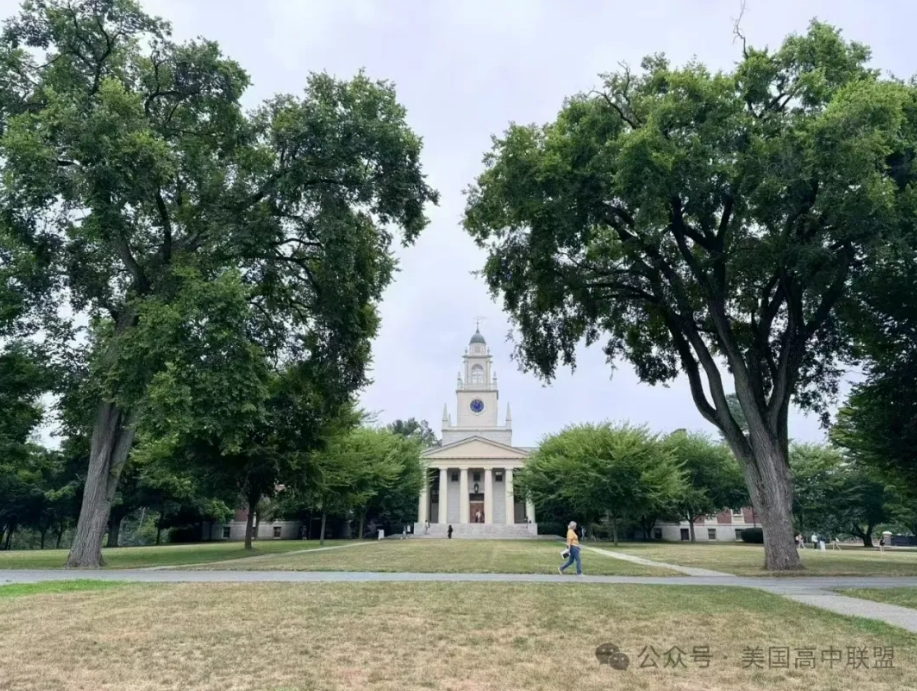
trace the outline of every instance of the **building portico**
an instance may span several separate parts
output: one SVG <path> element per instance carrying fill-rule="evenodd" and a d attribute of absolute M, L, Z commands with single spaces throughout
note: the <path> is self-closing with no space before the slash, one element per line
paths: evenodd
<path fill-rule="evenodd" d="M 512 425 L 511 414 L 508 405 L 503 425 L 498 424 L 497 410 L 498 394 L 495 374 L 491 374 L 490 355 L 483 337 L 476 331 L 465 354 L 465 377 L 459 374 L 457 388 L 457 423 L 453 425 L 447 407 L 443 416 L 443 446 L 429 449 L 422 454 L 427 470 L 427 479 L 419 498 L 418 525 L 415 534 L 422 535 L 427 521 L 431 524 L 430 534 L 444 535 L 447 526 L 452 525 L 456 537 L 465 536 L 520 537 L 537 533 L 533 506 L 517 498 L 513 491 L 513 475 L 523 467 L 530 450 L 511 446 Z"/>

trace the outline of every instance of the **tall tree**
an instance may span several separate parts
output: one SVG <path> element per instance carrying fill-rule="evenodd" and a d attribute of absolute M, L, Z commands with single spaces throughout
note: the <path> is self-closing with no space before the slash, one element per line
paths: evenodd
<path fill-rule="evenodd" d="M 662 443 L 680 466 L 685 478 L 686 488 L 676 502 L 679 519 L 689 521 L 691 542 L 695 541 L 694 523 L 699 516 L 715 513 L 727 508 L 737 509 L 747 505 L 748 496 L 739 466 L 727 447 L 713 442 L 704 435 L 678 431 L 667 436 Z"/>
<path fill-rule="evenodd" d="M 405 420 L 398 419 L 387 425 L 387 429 L 393 433 L 407 438 L 416 437 L 420 442 L 423 448 L 437 447 L 442 444 L 426 420 L 419 421 L 412 417 Z"/>
<path fill-rule="evenodd" d="M 832 441 L 848 451 L 861 463 L 870 466 L 901 487 L 917 488 L 917 298 L 917 223 L 910 234 L 869 257 L 869 275 L 857 285 L 863 297 L 849 317 L 858 334 L 858 350 L 865 360 L 866 380 L 854 387 L 845 407 L 840 412 L 831 433 Z"/>
<path fill-rule="evenodd" d="M 251 340 L 275 362 L 317 348 L 338 365 L 339 380 L 353 390 L 362 384 L 368 344 L 377 327 L 373 306 L 392 277 L 391 228 L 401 228 L 405 244 L 412 241 L 427 222 L 422 208 L 437 197 L 425 182 L 419 166 L 420 140 L 408 127 L 391 85 L 359 76 L 343 83 L 324 74 L 311 76 L 302 96 L 277 95 L 247 117 L 239 102 L 250 80 L 238 64 L 222 55 L 216 43 L 202 39 L 181 44 L 171 41 L 169 23 L 144 13 L 136 0 L 46 0 L 24 3 L 19 15 L 8 21 L 0 41 L 0 155 L 3 161 L 1 238 L 15 238 L 17 255 L 30 251 L 59 282 L 36 282 L 47 299 L 14 301 L 21 321 L 32 304 L 54 314 L 88 315 L 93 319 L 91 380 L 95 388 L 95 413 L 83 502 L 68 565 L 94 568 L 101 564 L 101 543 L 120 474 L 130 450 L 150 382 L 177 356 L 161 344 L 140 339 L 143 316 L 164 315 L 186 295 L 232 271 L 250 288 L 245 299 L 257 318 L 249 321 Z M 209 315 L 185 323 L 192 336 L 209 329 Z M 23 273 L 38 263 L 22 261 Z"/>
<path fill-rule="evenodd" d="M 917 89 L 867 67 L 871 52 L 823 23 L 813 22 L 805 35 L 788 37 L 776 52 L 743 46 L 743 57 L 733 71 L 712 73 L 696 61 L 676 69 L 661 55 L 644 59 L 640 74 L 627 69 L 605 76 L 602 90 L 569 98 L 555 121 L 545 126 L 511 126 L 485 157 L 486 168 L 469 191 L 464 227 L 489 254 L 483 273 L 522 333 L 517 353 L 523 365 L 550 380 L 559 362 L 573 365 L 577 343 L 603 340 L 609 360 L 627 357 L 643 381 L 654 384 L 686 375 L 699 413 L 720 430 L 741 465 L 754 507 L 764 529 L 766 569 L 801 569 L 793 538 L 791 473 L 788 461 L 788 413 L 791 402 L 821 411 L 835 393 L 843 361 L 850 356 L 849 333 L 838 317 L 839 306 L 852 296 L 849 285 L 863 272 L 862 258 L 906 228 L 915 211 L 913 152 L 917 143 Z M 726 395 L 733 388 L 748 426 L 747 434 L 732 413 Z"/>
<path fill-rule="evenodd" d="M 570 426 L 560 433 L 546 438 L 529 458 L 517 478 L 514 491 L 532 499 L 537 509 L 565 507 L 568 516 L 579 518 L 584 526 L 606 518 L 611 522 L 615 544 L 624 521 L 637 521 L 646 513 L 660 514 L 672 509 L 677 497 L 686 490 L 683 475 L 671 452 L 644 428 L 605 424 Z"/>
<path fill-rule="evenodd" d="M 893 497 L 891 488 L 872 469 L 845 455 L 836 447 L 814 444 L 794 444 L 789 448 L 794 477 L 794 513 L 798 528 L 804 535 L 812 531 L 831 534 L 848 533 L 859 537 L 867 548 L 871 546 L 874 529 L 892 519 L 891 505 Z"/>
<path fill-rule="evenodd" d="M 11 537 L 19 526 L 33 518 L 45 495 L 48 455 L 32 441 L 32 436 L 43 418 L 44 412 L 40 399 L 49 387 L 47 370 L 39 365 L 36 355 L 23 344 L 14 344 L 0 350 L 0 548 L 10 543 Z"/>

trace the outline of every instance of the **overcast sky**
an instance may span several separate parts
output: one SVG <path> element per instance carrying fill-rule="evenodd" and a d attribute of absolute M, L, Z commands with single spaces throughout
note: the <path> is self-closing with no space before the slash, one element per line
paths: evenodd
<path fill-rule="evenodd" d="M 569 423 L 626 419 L 662 432 L 682 427 L 713 432 L 695 409 L 684 380 L 666 388 L 641 385 L 625 362 L 612 375 L 599 346 L 581 352 L 576 373 L 565 371 L 547 388 L 531 374 L 522 374 L 510 360 L 509 323 L 473 271 L 482 268 L 484 257 L 460 227 L 464 188 L 477 176 L 491 136 L 502 132 L 510 121 L 543 123 L 554 118 L 565 96 L 599 86 L 598 72 L 614 71 L 621 60 L 637 67 L 642 56 L 663 51 L 678 65 L 695 56 L 713 69 L 730 69 L 741 53 L 731 30 L 739 9 L 739 0 L 585 0 L 565 2 L 534 0 L 146 0 L 147 9 L 172 21 L 177 39 L 205 36 L 218 41 L 253 77 L 246 104 L 252 106 L 278 92 L 300 92 L 310 71 L 325 71 L 344 79 L 364 67 L 370 77 L 394 81 L 412 128 L 424 138 L 423 165 L 432 185 L 442 193 L 439 207 L 430 209 L 431 223 L 414 247 L 400 252 L 401 270 L 384 298 L 381 333 L 374 345 L 374 382 L 361 397 L 364 406 L 379 413 L 380 422 L 409 417 L 426 418 L 438 432 L 445 402 L 455 417 L 455 379 L 477 315 L 485 316 L 481 329 L 491 349 L 500 385 L 501 422 L 507 401 L 512 404 L 515 445 L 530 446 Z M 803 32 L 813 17 L 840 26 L 848 37 L 872 46 L 875 66 L 906 77 L 916 71 L 913 28 L 917 22 L 917 3 L 900 0 L 748 0 L 742 27 L 750 44 L 777 46 L 788 33 Z M 790 434 L 801 441 L 824 438 L 816 419 L 792 412 Z M 19 0 L 0 0 L 3 16 L 15 13 Z"/>

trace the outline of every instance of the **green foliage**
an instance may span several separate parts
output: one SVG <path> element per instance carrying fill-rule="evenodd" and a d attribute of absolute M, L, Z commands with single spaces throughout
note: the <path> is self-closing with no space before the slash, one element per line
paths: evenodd
<path fill-rule="evenodd" d="M 303 464 L 303 481 L 286 488 L 273 510 L 280 515 L 302 515 L 308 512 L 365 520 L 369 516 L 384 524 L 399 526 L 416 518 L 417 501 L 424 475 L 420 457 L 422 442 L 416 434 L 403 435 L 386 429 L 359 427 L 349 430 L 341 430 L 330 437 L 324 447 L 309 454 Z"/>
<path fill-rule="evenodd" d="M 812 531 L 832 535 L 840 533 L 855 535 L 864 541 L 864 545 L 869 546 L 874 529 L 892 519 L 890 508 L 895 491 L 876 476 L 874 471 L 853 459 L 846 457 L 836 448 L 812 444 L 793 444 L 790 451 L 794 482 L 794 516 L 798 531 L 806 535 Z"/>
<path fill-rule="evenodd" d="M 748 504 L 748 495 L 738 464 L 726 445 L 713 442 L 704 435 L 677 431 L 667 436 L 663 442 L 664 447 L 672 454 L 685 476 L 686 488 L 679 496 L 674 507 L 680 520 L 692 522 L 699 516 L 716 513 L 725 508 L 738 509 Z"/>
<path fill-rule="evenodd" d="M 796 568 L 799 561 L 791 542 L 788 409 L 791 403 L 823 412 L 835 394 L 843 365 L 854 356 L 848 304 L 861 298 L 853 286 L 869 272 L 864 258 L 911 232 L 917 208 L 914 155 L 917 150 L 917 86 L 886 78 L 869 66 L 869 49 L 814 21 L 805 35 L 788 37 L 776 51 L 747 48 L 733 71 L 713 73 L 697 62 L 674 68 L 661 54 L 644 59 L 638 74 L 625 70 L 604 76 L 601 91 L 569 97 L 554 121 L 545 125 L 512 125 L 494 141 L 483 172 L 468 191 L 464 227 L 489 254 L 482 274 L 521 332 L 516 354 L 524 366 L 551 380 L 559 363 L 574 365 L 577 344 L 602 341 L 610 362 L 627 358 L 643 381 L 661 384 L 685 373 L 699 412 L 722 432 L 745 471 L 751 497 L 766 530 L 768 568 Z M 726 391 L 734 389 L 749 430 L 745 433 L 730 409 Z"/>
<path fill-rule="evenodd" d="M 414 417 L 404 420 L 399 419 L 387 425 L 387 429 L 393 433 L 406 437 L 415 437 L 419 439 L 423 448 L 437 447 L 441 445 L 441 440 L 438 439 L 426 420 L 417 421 Z"/>
<path fill-rule="evenodd" d="M 672 453 L 644 428 L 604 423 L 568 427 L 561 433 L 547 437 L 530 457 L 515 481 L 514 491 L 534 501 L 538 515 L 559 516 L 565 513 L 568 521 L 574 519 L 585 526 L 607 517 L 617 525 L 622 520 L 635 521 L 648 512 L 658 515 L 673 507 L 676 500 L 686 489 L 684 478 Z"/>
<path fill-rule="evenodd" d="M 764 540 L 763 532 L 763 528 L 752 527 L 754 528 L 747 528 L 742 530 L 741 538 L 742 542 L 754 544 L 763 544 Z"/>
<path fill-rule="evenodd" d="M 366 382 L 371 340 L 378 328 L 377 305 L 396 268 L 391 249 L 399 229 L 403 244 L 410 244 L 427 223 L 423 207 L 438 200 L 420 170 L 421 139 L 409 129 L 392 85 L 360 75 L 342 82 L 326 74 L 311 74 L 301 95 L 276 95 L 247 114 L 241 104 L 249 76 L 211 40 L 173 41 L 168 23 L 145 14 L 136 0 L 25 2 L 0 36 L 0 257 L 5 288 L 0 296 L 0 320 L 23 331 L 54 323 L 55 315 L 72 315 L 71 321 L 45 333 L 69 357 L 81 393 L 67 405 L 74 418 L 90 417 L 103 401 L 116 407 L 99 417 L 90 439 L 123 438 L 127 443 L 90 448 L 88 482 L 117 482 L 136 422 L 147 453 L 163 457 L 169 449 L 184 448 L 183 460 L 245 458 L 246 487 L 270 487 L 283 461 L 276 453 L 285 443 L 269 427 L 284 411 L 305 415 L 300 424 L 286 423 L 280 429 L 313 438 L 323 433 L 316 421 L 328 418 Z M 286 396 L 282 380 L 299 366 L 309 370 L 315 390 Z M 84 347 L 73 349 L 72 330 L 87 315 L 93 324 Z M 107 513 L 108 506 L 85 506 L 87 516 Z M 79 549 L 72 558 L 85 565 L 92 560 Z"/>

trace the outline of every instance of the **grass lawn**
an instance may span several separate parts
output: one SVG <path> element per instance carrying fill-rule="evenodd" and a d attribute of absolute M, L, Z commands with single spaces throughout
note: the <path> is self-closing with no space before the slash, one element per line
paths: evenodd
<path fill-rule="evenodd" d="M 447 573 L 554 573 L 561 564 L 560 552 L 563 548 L 562 543 L 530 540 L 474 540 L 394 539 L 352 549 L 330 551 L 311 554 L 283 555 L 237 563 L 217 564 L 199 567 L 204 569 L 318 571 L 440 572 Z M 639 565 L 583 550 L 582 555 L 584 572 L 593 575 L 631 575 L 656 576 L 679 575 L 671 570 Z M 569 567 L 566 573 L 575 574 L 575 567 Z"/>
<path fill-rule="evenodd" d="M 179 689 L 190 691 L 396 691 L 422 689 L 461 691 L 555 691 L 560 688 L 659 691 L 724 691 L 826 689 L 837 691 L 886 691 L 917 688 L 917 636 L 881 624 L 820 611 L 763 592 L 730 588 L 573 584 L 567 584 L 343 583 L 299 584 L 136 584 L 94 591 L 29 595 L 0 599 L 0 648 L 4 654 L 0 688 L 21 691 L 160 691 Z M 615 643 L 630 659 L 624 672 L 599 663 L 594 651 L 602 643 Z M 865 649 L 867 669 L 846 667 L 849 646 Z M 893 647 L 892 669 L 875 669 L 875 648 Z M 796 668 L 802 648 L 815 655 L 815 669 Z M 789 669 L 767 668 L 782 659 L 770 649 L 789 648 Z M 842 659 L 832 667 L 821 656 L 833 648 Z M 750 662 L 759 659 L 745 648 L 763 650 L 763 670 Z M 702 647 L 708 645 L 711 658 L 705 668 Z"/>
<path fill-rule="evenodd" d="M 763 546 L 740 544 L 709 545 L 684 543 L 622 543 L 618 550 L 624 553 L 670 564 L 704 568 L 744 576 L 766 576 L 781 575 L 763 570 Z M 808 549 L 799 551 L 806 570 L 787 574 L 791 576 L 917 576 L 917 551 L 887 551 L 883 554 L 875 550 L 859 549 L 827 550 L 823 552 L 817 550 Z M 604 549 L 616 549 L 609 544 L 594 543 Z"/>
<path fill-rule="evenodd" d="M 37 583 L 0 585 L 0 598 L 17 597 L 39 594 L 56 593 L 64 593 L 120 587 L 128 585 L 124 582 L 91 580 L 75 580 L 73 581 L 64 581 Z"/>
<path fill-rule="evenodd" d="M 170 545 L 103 549 L 103 556 L 109 568 L 137 568 L 174 565 L 186 565 L 217 561 L 221 561 L 314 548 L 321 546 L 318 541 L 286 540 L 255 540 L 254 551 L 246 552 L 242 542 L 219 542 L 178 545 Z M 63 568 L 69 550 L 14 550 L 0 553 L 0 569 L 46 569 Z M 354 542 L 326 540 L 326 546 Z"/>
<path fill-rule="evenodd" d="M 876 589 L 837 589 L 837 592 L 854 597 L 865 599 L 917 609 L 917 587 L 900 587 L 902 588 Z"/>

